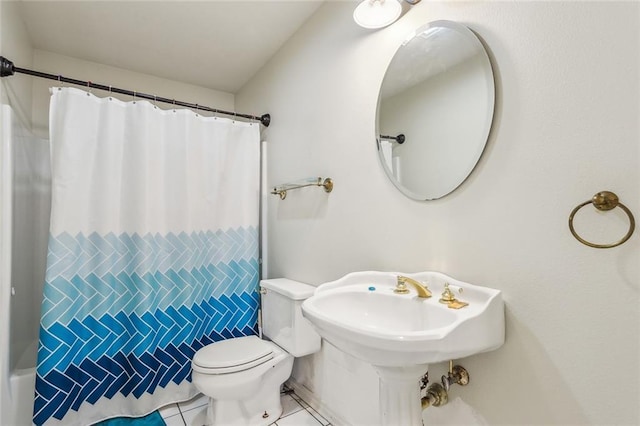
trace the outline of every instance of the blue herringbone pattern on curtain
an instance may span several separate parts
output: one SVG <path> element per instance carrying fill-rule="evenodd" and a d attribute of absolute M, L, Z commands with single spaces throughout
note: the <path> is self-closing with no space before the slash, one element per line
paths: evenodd
<path fill-rule="evenodd" d="M 194 353 L 204 345 L 226 338 L 255 334 L 257 317 L 258 249 L 258 231 L 252 227 L 223 231 L 159 235 L 97 234 L 72 236 L 65 233 L 50 239 L 46 288 L 44 298 L 38 364 L 34 422 L 42 425 L 48 418 L 62 419 L 68 410 L 77 410 L 84 403 L 93 404 L 102 397 L 111 398 L 117 393 L 138 398 L 172 382 L 190 381 L 190 362 Z"/>

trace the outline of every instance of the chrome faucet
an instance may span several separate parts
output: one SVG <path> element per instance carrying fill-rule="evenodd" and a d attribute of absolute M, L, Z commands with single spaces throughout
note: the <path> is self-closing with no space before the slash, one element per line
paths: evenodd
<path fill-rule="evenodd" d="M 409 293 L 409 290 L 405 284 L 409 284 L 415 288 L 420 298 L 428 298 L 432 296 L 432 294 L 425 284 L 423 284 L 418 281 L 411 278 L 405 276 L 399 275 L 397 278 L 397 282 L 395 290 L 394 288 L 394 293 L 401 294 L 405 294 Z"/>

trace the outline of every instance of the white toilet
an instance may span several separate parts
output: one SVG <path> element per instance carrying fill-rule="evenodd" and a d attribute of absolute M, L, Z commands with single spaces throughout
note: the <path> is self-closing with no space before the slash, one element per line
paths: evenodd
<path fill-rule="evenodd" d="M 301 305 L 304 300 L 313 295 L 316 287 L 287 279 L 261 280 L 263 335 L 272 341 L 263 340 L 256 336 L 234 338 L 210 344 L 197 351 L 192 361 L 192 380 L 197 389 L 210 398 L 206 417 L 209 425 L 238 425 L 263 426 L 274 422 L 281 416 L 280 387 L 291 375 L 294 358 L 317 352 L 320 348 L 321 339 L 307 319 L 302 316 Z"/>

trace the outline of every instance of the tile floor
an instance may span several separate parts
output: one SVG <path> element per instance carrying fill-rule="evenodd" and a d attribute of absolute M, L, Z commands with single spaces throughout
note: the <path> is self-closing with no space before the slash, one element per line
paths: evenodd
<path fill-rule="evenodd" d="M 330 422 L 325 419 L 314 409 L 291 390 L 281 393 L 281 399 L 283 408 L 283 412 L 281 416 L 272 426 L 331 426 Z M 205 422 L 207 403 L 207 397 L 201 396 L 186 402 L 176 404 L 172 404 L 159 410 L 167 426 L 202 426 Z"/>

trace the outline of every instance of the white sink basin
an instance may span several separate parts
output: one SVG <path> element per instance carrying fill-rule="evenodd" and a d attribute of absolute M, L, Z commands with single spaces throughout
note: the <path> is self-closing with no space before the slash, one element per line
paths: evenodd
<path fill-rule="evenodd" d="M 373 365 L 380 378 L 380 395 L 379 408 L 381 424 L 385 426 L 422 426 L 419 378 L 428 370 L 428 364 L 455 359 L 498 348 L 505 342 L 504 307 L 500 291 L 463 282 L 436 272 L 409 274 L 386 272 L 358 272 L 319 286 L 314 295 L 302 304 L 303 315 L 311 322 L 323 339 L 345 352 Z M 429 298 L 420 298 L 412 285 L 408 294 L 396 294 L 394 290 L 399 276 L 404 276 L 427 284 L 433 296 Z M 469 304 L 459 309 L 452 309 L 439 301 L 446 282 L 456 299 Z"/>
<path fill-rule="evenodd" d="M 310 320 L 321 336 L 338 348 L 364 361 L 380 367 L 406 367 L 446 361 L 496 349 L 504 343 L 504 307 L 500 291 L 463 282 L 437 272 L 425 272 L 413 274 L 386 272 L 357 272 L 318 287 L 313 296 L 305 301 L 302 306 L 303 315 Z M 409 294 L 394 294 L 398 275 L 403 275 L 425 283 L 434 295 L 430 299 L 420 298 L 411 286 Z M 439 302 L 445 283 L 449 283 L 456 298 L 470 304 L 460 309 L 452 309 Z"/>

